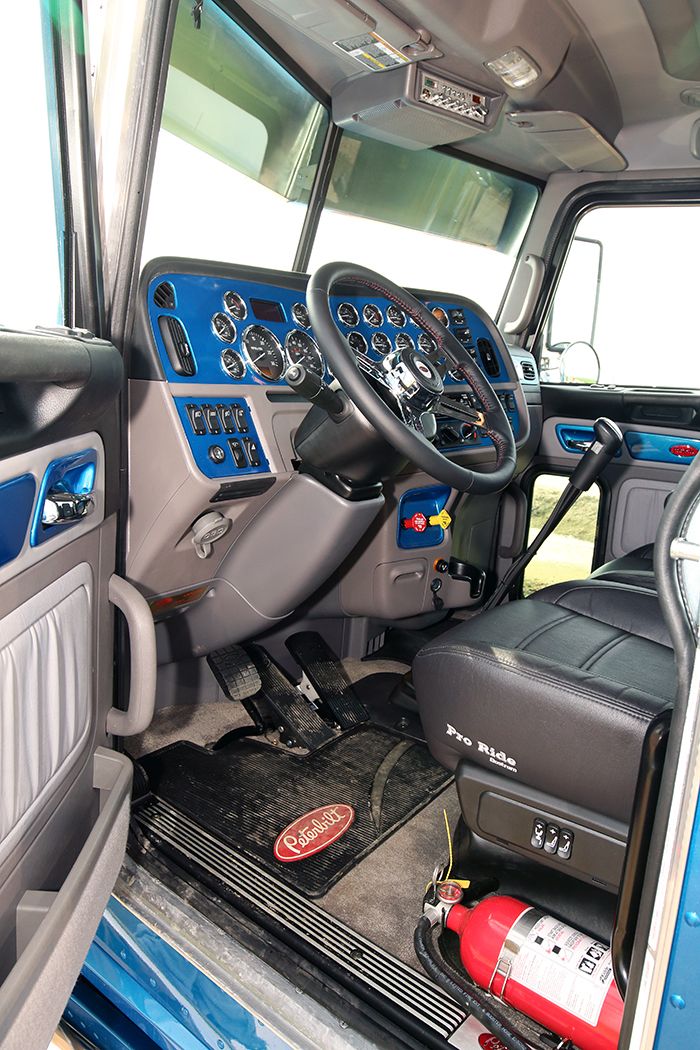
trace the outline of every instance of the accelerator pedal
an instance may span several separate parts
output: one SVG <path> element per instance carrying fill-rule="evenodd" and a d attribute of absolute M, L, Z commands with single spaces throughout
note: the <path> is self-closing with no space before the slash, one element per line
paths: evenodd
<path fill-rule="evenodd" d="M 330 727 L 324 722 L 311 704 L 289 680 L 264 648 L 255 644 L 250 644 L 246 648 L 261 682 L 261 692 L 273 713 L 284 743 L 296 744 L 312 750 L 334 737 Z"/>
<path fill-rule="evenodd" d="M 369 713 L 359 699 L 341 662 L 318 632 L 299 632 L 286 639 L 286 647 L 305 673 L 319 696 L 324 714 L 331 718 L 343 729 L 348 729 L 369 719 Z"/>

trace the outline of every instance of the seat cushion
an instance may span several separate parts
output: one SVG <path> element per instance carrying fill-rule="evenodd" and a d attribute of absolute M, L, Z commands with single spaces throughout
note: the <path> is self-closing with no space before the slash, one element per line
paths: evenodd
<path fill-rule="evenodd" d="M 414 660 L 413 677 L 427 740 L 435 759 L 452 769 L 463 757 L 560 799 L 625 822 L 629 821 L 644 737 L 649 721 L 676 697 L 674 656 L 655 594 L 641 588 L 599 580 L 562 584 L 487 612 L 457 626 L 423 648 Z"/>

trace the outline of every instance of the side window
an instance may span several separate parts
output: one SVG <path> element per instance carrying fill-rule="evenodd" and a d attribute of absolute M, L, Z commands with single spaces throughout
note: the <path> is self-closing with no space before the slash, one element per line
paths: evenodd
<path fill-rule="evenodd" d="M 540 347 L 540 370 L 542 382 L 654 387 L 700 387 L 700 343 L 697 301 L 697 245 L 700 238 L 700 205 L 671 204 L 608 206 L 595 207 L 581 217 L 567 256 L 544 329 Z"/>
<path fill-rule="evenodd" d="M 587 578 L 592 568 L 600 501 L 600 487 L 595 483 L 588 492 L 583 493 L 552 535 L 547 540 L 525 571 L 523 583 L 523 595 L 527 596 L 547 586 L 569 580 Z M 539 474 L 533 486 L 528 539 L 528 546 L 547 520 L 568 482 L 568 478 L 559 475 Z"/>
<path fill-rule="evenodd" d="M 302 229 L 311 188 L 328 124 L 328 114 L 318 101 L 214 3 L 205 4 L 196 23 L 191 0 L 179 0 L 145 233 L 143 261 L 161 255 L 180 255 L 291 269 Z"/>
<path fill-rule="evenodd" d="M 26 0 L 13 14 L 12 28 L 0 33 L 0 88 L 3 100 L 0 124 L 5 151 L 0 169 L 0 227 L 2 234 L 0 253 L 0 327 L 30 328 L 36 325 L 53 326 L 63 323 L 62 270 L 64 218 L 57 164 L 57 123 L 53 97 L 47 94 L 47 85 L 51 84 L 50 29 L 47 11 L 52 7 L 37 0 Z"/>

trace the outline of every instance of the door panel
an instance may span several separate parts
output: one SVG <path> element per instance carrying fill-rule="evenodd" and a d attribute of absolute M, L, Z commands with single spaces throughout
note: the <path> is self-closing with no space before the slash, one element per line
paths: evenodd
<path fill-rule="evenodd" d="M 126 839 L 131 773 L 130 761 L 112 751 L 105 724 L 113 702 L 114 617 L 108 598 L 116 560 L 118 473 L 118 406 L 122 369 L 118 350 L 101 340 L 52 334 L 0 332 L 0 405 L 4 409 L 0 476 L 0 868 L 0 1045 L 46 1050 L 122 862 Z"/>

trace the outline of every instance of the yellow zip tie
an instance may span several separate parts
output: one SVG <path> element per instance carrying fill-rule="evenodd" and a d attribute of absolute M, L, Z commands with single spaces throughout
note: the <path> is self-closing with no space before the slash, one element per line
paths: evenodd
<path fill-rule="evenodd" d="M 449 865 L 447 873 L 443 881 L 449 881 L 453 866 L 453 850 L 452 839 L 446 809 L 443 809 L 443 813 L 449 849 Z"/>

